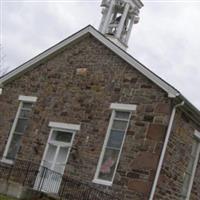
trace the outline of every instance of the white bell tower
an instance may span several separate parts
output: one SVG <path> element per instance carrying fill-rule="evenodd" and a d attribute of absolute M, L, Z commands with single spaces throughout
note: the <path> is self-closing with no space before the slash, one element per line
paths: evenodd
<path fill-rule="evenodd" d="M 139 22 L 139 11 L 143 6 L 142 2 L 139 0 L 102 0 L 101 8 L 102 7 L 103 7 L 102 12 L 103 15 L 99 29 L 99 31 L 103 34 L 108 38 L 114 42 L 123 49 L 126 50 L 128 47 L 128 42 L 134 24 L 135 24 Z"/>

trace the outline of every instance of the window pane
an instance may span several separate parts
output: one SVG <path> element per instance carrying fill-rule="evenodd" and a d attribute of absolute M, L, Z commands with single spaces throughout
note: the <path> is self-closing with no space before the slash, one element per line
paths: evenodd
<path fill-rule="evenodd" d="M 55 166 L 54 171 L 60 174 L 63 174 L 65 167 L 65 165 L 57 164 L 55 164 Z"/>
<path fill-rule="evenodd" d="M 70 143 L 72 138 L 73 133 L 60 131 L 54 131 L 52 136 L 52 140 L 60 141 L 61 142 L 66 142 Z"/>
<path fill-rule="evenodd" d="M 23 102 L 22 108 L 24 108 L 31 109 L 33 105 L 33 103 Z"/>
<path fill-rule="evenodd" d="M 8 152 L 6 157 L 7 159 L 11 159 L 11 160 L 15 159 L 16 156 L 19 150 L 20 146 L 21 135 L 15 134 L 14 134 L 12 138 Z"/>
<path fill-rule="evenodd" d="M 45 160 L 50 162 L 53 161 L 57 148 L 56 146 L 49 144 L 47 152 L 45 158 Z"/>
<path fill-rule="evenodd" d="M 113 181 L 112 180 L 114 173 L 115 168 L 119 153 L 119 151 L 117 150 L 106 149 L 105 152 L 102 164 L 100 170 L 98 178 L 101 179 L 109 181 Z"/>
<path fill-rule="evenodd" d="M 122 131 L 111 130 L 110 136 L 108 142 L 107 146 L 110 147 L 116 148 L 120 149 L 121 148 L 122 140 L 123 142 L 124 132 Z"/>
<path fill-rule="evenodd" d="M 27 124 L 28 120 L 26 119 L 18 119 L 16 127 L 15 132 L 24 133 L 27 126 Z"/>
<path fill-rule="evenodd" d="M 53 164 L 49 162 L 44 160 L 43 165 L 45 168 L 51 169 L 52 165 Z"/>
<path fill-rule="evenodd" d="M 190 182 L 190 176 L 186 174 L 184 178 L 184 183 L 182 191 L 182 195 L 185 196 L 186 196 L 188 190 L 188 186 Z"/>
<path fill-rule="evenodd" d="M 190 192 L 189 189 L 190 184 L 193 184 L 193 180 L 192 177 L 193 179 L 192 175 L 194 171 L 195 173 L 195 169 L 196 170 L 194 165 L 195 163 L 195 161 L 198 155 L 198 144 L 195 140 L 192 148 L 192 151 L 190 159 L 185 175 L 182 189 L 182 194 L 180 194 L 184 197 L 185 197 L 189 195 L 190 195 L 191 190 Z M 186 198 L 182 198 L 184 199 Z"/>
<path fill-rule="evenodd" d="M 198 147 L 198 143 L 195 141 L 192 147 L 192 154 L 191 152 L 192 158 L 193 156 L 195 160 L 195 158 L 197 153 Z"/>
<path fill-rule="evenodd" d="M 124 112 L 116 111 L 115 113 L 115 117 L 118 118 L 123 119 L 127 119 L 128 121 L 130 113 L 131 112 Z"/>
<path fill-rule="evenodd" d="M 195 158 L 191 158 L 191 159 L 187 168 L 186 172 L 191 175 L 192 173 L 192 172 L 194 166 Z"/>
<path fill-rule="evenodd" d="M 114 120 L 112 128 L 114 129 L 121 130 L 125 130 L 127 127 L 127 122 L 126 121 Z"/>
<path fill-rule="evenodd" d="M 65 163 L 67 157 L 68 149 L 70 148 L 64 147 L 60 147 L 60 148 L 56 162 L 57 163 Z"/>
<path fill-rule="evenodd" d="M 29 118 L 30 116 L 30 112 L 31 114 L 30 110 L 24 110 L 22 109 L 19 116 L 21 118 Z"/>

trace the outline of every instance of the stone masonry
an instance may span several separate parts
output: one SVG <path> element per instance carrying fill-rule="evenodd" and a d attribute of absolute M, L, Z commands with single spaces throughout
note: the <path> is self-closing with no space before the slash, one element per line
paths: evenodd
<path fill-rule="evenodd" d="M 174 200 L 179 200 L 183 184 L 185 172 L 189 164 L 191 152 L 192 152 L 192 147 L 194 140 L 193 136 L 196 128 L 198 130 L 197 124 L 196 126 L 186 115 L 179 111 L 176 116 L 172 133 L 170 139 L 161 174 L 157 190 L 155 199 Z M 190 200 L 200 200 L 200 192 L 199 188 L 200 184 L 200 159 L 197 169 L 191 195 Z"/>
<path fill-rule="evenodd" d="M 168 98 L 166 93 L 103 45 L 92 36 L 88 36 L 77 43 L 67 47 L 56 55 L 50 58 L 42 64 L 38 66 L 6 84 L 0 97 L 0 156 L 2 157 L 12 124 L 15 118 L 19 103 L 18 98 L 19 95 L 37 96 L 39 100 L 35 103 L 26 133 L 23 137 L 20 150 L 18 154 L 19 159 L 31 160 L 40 164 L 42 158 L 50 130 L 48 126 L 49 121 L 78 124 L 82 125 L 80 131 L 76 134 L 64 174 L 91 184 L 102 190 L 115 195 L 125 200 L 147 200 L 149 196 L 163 144 L 173 104 L 172 100 Z M 111 114 L 110 104 L 115 102 L 118 103 L 137 104 L 137 111 L 132 116 L 114 182 L 111 187 L 92 184 Z M 191 120 L 185 121 L 180 111 L 176 117 L 174 128 L 170 141 L 156 194 L 156 199 L 167 200 L 171 199 L 175 200 L 179 198 L 183 177 L 184 171 L 189 160 L 189 156 L 191 149 L 193 132 L 196 127 Z M 200 199 L 200 192 L 197 190 L 200 185 L 200 181 L 196 179 L 193 189 L 192 200 L 196 200 Z M 200 164 L 197 173 L 200 174 Z"/>

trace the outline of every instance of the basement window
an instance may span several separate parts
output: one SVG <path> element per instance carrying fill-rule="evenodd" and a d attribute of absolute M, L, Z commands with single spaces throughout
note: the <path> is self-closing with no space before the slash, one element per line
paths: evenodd
<path fill-rule="evenodd" d="M 19 97 L 19 101 L 20 101 L 18 109 L 14 122 L 12 126 L 8 140 L 3 156 L 2 162 L 5 162 L 9 164 L 12 164 L 15 159 L 20 148 L 21 141 L 23 136 L 25 133 L 28 123 L 32 109 L 34 102 L 38 101 L 36 97 L 24 96 L 20 95 Z"/>
<path fill-rule="evenodd" d="M 98 184 L 109 185 L 107 186 L 112 185 L 115 175 L 119 161 L 122 150 L 123 145 L 128 127 L 132 111 L 136 110 L 136 106 L 135 105 L 125 104 L 111 104 L 110 108 L 112 109 L 112 113 L 106 135 L 102 150 L 97 167 L 95 175 L 93 182 Z"/>
<path fill-rule="evenodd" d="M 182 186 L 182 191 L 181 200 L 189 200 L 193 184 L 196 171 L 197 165 L 199 160 L 200 150 L 200 132 L 196 131 L 195 132 L 194 137 L 194 141 L 192 150 L 190 159 L 189 164 L 185 173 L 183 187 Z"/>

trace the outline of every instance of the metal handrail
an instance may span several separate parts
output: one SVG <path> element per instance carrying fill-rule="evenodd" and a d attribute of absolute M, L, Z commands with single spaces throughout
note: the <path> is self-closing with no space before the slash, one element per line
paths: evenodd
<path fill-rule="evenodd" d="M 56 172 L 49 169 L 44 166 L 40 166 L 38 163 L 34 163 L 30 161 L 22 160 L 16 160 L 14 165 L 10 165 L 2 163 L 0 163 L 0 179 L 4 179 L 6 181 L 12 181 L 39 191 L 56 194 L 58 196 L 63 200 L 119 200 L 118 198 L 104 192 L 93 186 L 83 182 L 61 174 Z"/>

